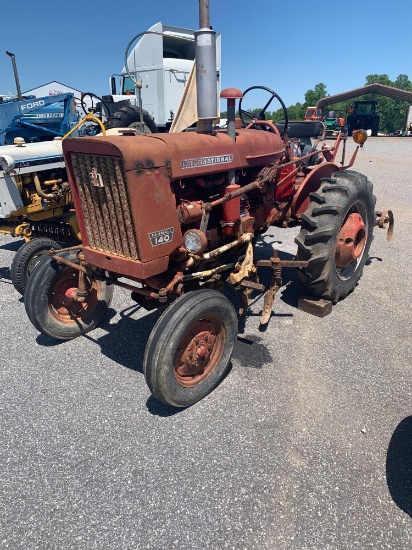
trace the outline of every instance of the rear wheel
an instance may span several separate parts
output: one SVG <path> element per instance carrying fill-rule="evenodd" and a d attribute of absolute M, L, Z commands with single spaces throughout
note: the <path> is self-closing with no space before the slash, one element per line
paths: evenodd
<path fill-rule="evenodd" d="M 377 137 L 378 136 L 379 126 L 379 119 L 378 121 L 374 121 L 374 122 L 371 129 L 371 134 L 373 137 Z"/>
<path fill-rule="evenodd" d="M 145 111 L 143 111 L 143 132 L 140 122 L 140 113 L 138 108 L 129 106 L 123 106 L 114 112 L 109 123 L 106 127 L 107 129 L 114 128 L 136 128 L 139 132 L 147 134 L 153 133 L 157 133 L 158 131 L 157 127 L 152 117 Z"/>
<path fill-rule="evenodd" d="M 75 301 L 71 298 L 78 287 L 79 273 L 77 269 L 57 263 L 53 258 L 48 258 L 41 262 L 28 281 L 25 297 L 25 306 L 27 315 L 35 327 L 42 333 L 55 339 L 66 340 L 71 339 L 88 332 L 97 326 L 105 316 L 113 295 L 113 286 L 84 275 L 87 294 L 84 302 Z M 64 259 L 78 264 L 76 251 L 68 251 L 60 254 Z"/>
<path fill-rule="evenodd" d="M 14 287 L 20 294 L 24 295 L 28 279 L 39 262 L 48 252 L 52 247 L 56 250 L 61 249 L 61 246 L 54 240 L 47 238 L 35 238 L 23 244 L 16 253 L 13 259 L 10 269 L 12 282 Z"/>
<path fill-rule="evenodd" d="M 223 377 L 229 364 L 238 332 L 237 314 L 231 302 L 222 294 L 214 290 L 202 289 L 187 294 L 172 303 L 157 322 L 150 336 L 146 349 L 144 361 L 144 370 L 145 378 L 150 390 L 156 399 L 163 403 L 178 407 L 186 407 L 195 403 L 210 393 L 219 383 Z"/>
<path fill-rule="evenodd" d="M 334 173 L 330 178 L 323 180 L 317 192 L 310 194 L 311 201 L 307 210 L 302 216 L 302 228 L 296 240 L 298 247 L 297 260 L 309 261 L 309 266 L 299 270 L 298 279 L 307 294 L 337 302 L 348 295 L 355 287 L 362 274 L 372 241 L 375 216 L 374 211 L 376 199 L 372 192 L 372 183 L 363 175 L 350 170 Z"/>

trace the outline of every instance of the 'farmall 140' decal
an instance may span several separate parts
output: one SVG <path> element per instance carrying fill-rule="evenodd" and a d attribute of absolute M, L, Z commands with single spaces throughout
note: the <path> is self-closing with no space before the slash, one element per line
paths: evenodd
<path fill-rule="evenodd" d="M 158 246 L 164 244 L 171 242 L 173 240 L 174 228 L 172 227 L 170 228 L 164 229 L 154 232 L 149 233 L 149 237 L 151 242 L 152 247 Z"/>
<path fill-rule="evenodd" d="M 227 164 L 233 162 L 234 154 L 228 154 L 226 155 L 222 155 L 205 157 L 189 159 L 181 160 L 180 163 L 182 169 L 194 168 L 204 166 L 216 165 L 223 164 Z"/>

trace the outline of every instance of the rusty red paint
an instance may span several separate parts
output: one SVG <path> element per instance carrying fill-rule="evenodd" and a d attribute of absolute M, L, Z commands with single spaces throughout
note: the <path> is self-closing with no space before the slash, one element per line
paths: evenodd
<path fill-rule="evenodd" d="M 277 128 L 269 121 L 257 121 L 266 131 L 258 131 L 254 128 L 237 128 L 235 142 L 223 131 L 206 134 L 192 133 L 113 136 L 66 140 L 64 150 L 84 244 L 84 263 L 89 269 L 108 272 L 110 281 L 126 276 L 141 283 L 151 297 L 164 300 L 185 291 L 184 283 L 189 280 L 199 262 L 184 249 L 183 234 L 188 230 L 204 229 L 207 259 L 224 254 L 230 241 L 255 230 L 261 232 L 271 224 L 286 224 L 306 211 L 310 201 L 310 193 L 317 190 L 322 180 L 342 168 L 333 162 L 324 162 L 312 168 L 311 163 L 322 162 L 321 152 L 314 160 L 303 162 L 314 153 L 297 158 L 291 156 L 287 140 L 283 141 Z M 347 245 L 338 245 L 337 267 L 357 258 L 358 244 L 349 251 Z M 102 188 L 92 188 L 89 175 L 95 164 Z M 342 238 L 354 231 L 354 218 L 349 217 L 341 231 Z M 198 359 L 207 356 L 206 348 L 198 346 L 191 352 Z M 323 156 L 334 160 L 336 148 L 322 148 Z M 236 172 L 236 184 L 228 186 L 229 175 Z M 225 98 L 231 98 L 237 91 L 225 90 Z M 183 371 L 187 370 L 190 360 L 183 359 Z M 82 219 L 85 204 L 89 209 L 86 213 L 87 220 Z M 360 224 L 355 236 L 360 243 Z M 69 299 L 74 296 L 72 288 L 67 290 Z M 100 231 L 106 231 L 107 235 L 100 239 Z M 128 219 L 121 228 L 119 220 Z M 166 279 L 159 285 L 158 277 Z M 77 182 L 84 179 L 83 188 Z M 81 289 L 77 288 L 76 301 Z M 90 239 L 86 229 L 93 234 Z M 71 161 L 76 165 L 72 171 Z"/>
<path fill-rule="evenodd" d="M 176 381 L 183 387 L 193 387 L 205 380 L 217 367 L 223 354 L 225 342 L 225 330 L 222 321 L 215 317 L 207 317 L 192 324 L 185 333 L 180 341 L 174 361 L 174 369 Z"/>
<path fill-rule="evenodd" d="M 321 164 L 313 169 L 303 181 L 293 199 L 291 209 L 293 215 L 298 216 L 307 210 L 307 208 L 310 202 L 310 193 L 315 191 L 319 188 L 321 179 L 329 177 L 340 168 L 335 164 L 331 163 L 324 163 L 326 164 Z"/>
<path fill-rule="evenodd" d="M 276 184 L 275 197 L 278 200 L 292 195 L 293 191 L 293 186 L 295 177 L 294 176 L 296 172 L 296 168 L 292 163 L 291 165 L 283 167 L 279 170 L 279 177 L 280 181 Z"/>
<path fill-rule="evenodd" d="M 342 226 L 337 239 L 335 262 L 337 267 L 342 268 L 346 268 L 359 258 L 362 254 L 366 243 L 367 235 L 366 227 L 362 216 L 358 213 L 351 213 Z"/>
<path fill-rule="evenodd" d="M 220 94 L 220 98 L 223 99 L 238 99 L 243 98 L 243 94 L 240 89 L 234 88 L 227 88 L 223 90 L 222 90 Z"/>
<path fill-rule="evenodd" d="M 93 279 L 85 278 L 85 287 L 87 292 L 84 302 L 79 302 L 74 299 L 76 297 L 79 272 L 69 267 L 68 266 L 54 282 L 49 291 L 49 308 L 52 315 L 60 322 L 67 324 L 74 324 L 91 314 L 98 303 L 100 298 L 100 282 Z"/>

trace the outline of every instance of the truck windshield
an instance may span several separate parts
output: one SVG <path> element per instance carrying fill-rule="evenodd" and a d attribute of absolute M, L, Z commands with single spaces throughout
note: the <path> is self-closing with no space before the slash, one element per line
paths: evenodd
<path fill-rule="evenodd" d="M 123 81 L 123 86 L 122 93 L 123 95 L 127 95 L 134 94 L 135 88 L 134 84 L 132 80 L 129 76 L 124 76 Z"/>

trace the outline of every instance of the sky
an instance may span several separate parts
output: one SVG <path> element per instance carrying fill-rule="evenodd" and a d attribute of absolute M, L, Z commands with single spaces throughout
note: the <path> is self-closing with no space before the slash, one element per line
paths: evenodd
<path fill-rule="evenodd" d="M 412 36 L 410 30 L 412 19 L 412 0 L 398 0 L 392 3 L 385 0 L 347 0 L 340 2 L 316 3 L 303 0 L 210 0 L 210 19 L 214 30 L 221 33 L 222 47 L 221 88 L 234 87 L 243 91 L 250 86 L 261 85 L 273 89 L 288 106 L 303 102 L 306 91 L 323 82 L 329 95 L 363 86 L 368 74 L 387 74 L 392 81 L 400 74 L 405 74 L 412 80 Z M 2 9 L 2 27 L 0 35 L 0 94 L 16 93 L 11 61 L 5 50 L 14 52 L 22 92 L 56 81 L 84 92 L 92 92 L 99 96 L 109 94 L 109 76 L 122 70 L 126 46 L 133 37 L 158 22 L 193 29 L 199 29 L 199 0 L 137 0 L 125 3 L 102 0 L 60 2 L 44 0 L 39 4 L 21 0 L 17 2 L 6 1 Z M 260 106 L 260 97 L 253 96 L 242 106 L 253 108 Z M 280 106 L 275 103 L 268 110 L 276 110 Z"/>

